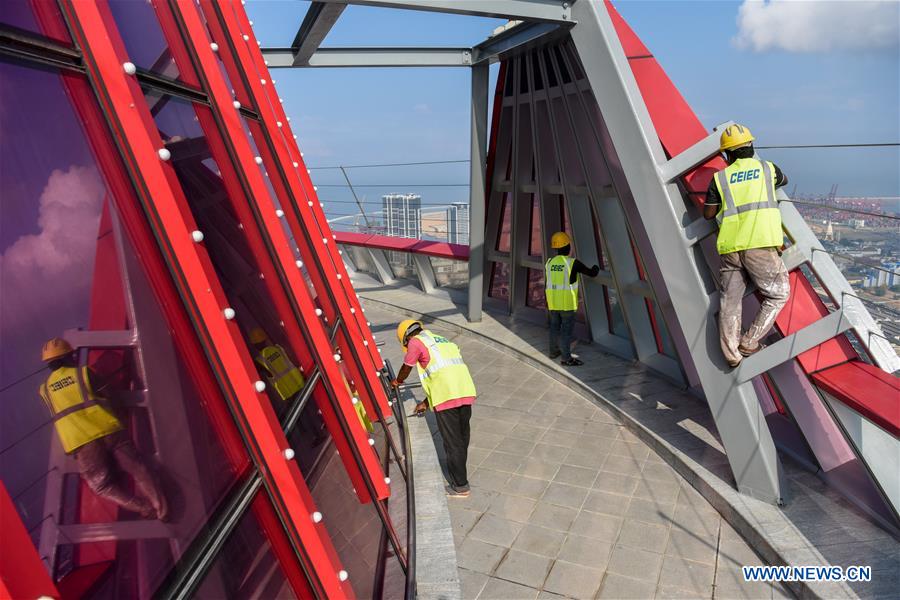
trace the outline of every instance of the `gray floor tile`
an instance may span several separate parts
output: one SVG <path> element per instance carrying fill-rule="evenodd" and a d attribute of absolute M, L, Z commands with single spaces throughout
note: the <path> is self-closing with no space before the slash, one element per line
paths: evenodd
<path fill-rule="evenodd" d="M 567 597 L 557 594 L 544 590 L 538 594 L 538 600 L 565 600 Z"/>
<path fill-rule="evenodd" d="M 495 576 L 541 590 L 545 578 L 550 569 L 554 559 L 511 549 L 495 571 Z"/>
<path fill-rule="evenodd" d="M 581 507 L 588 492 L 586 488 L 579 487 L 566 484 L 553 482 L 549 484 L 541 499 L 544 502 L 577 509 Z"/>
<path fill-rule="evenodd" d="M 712 598 L 712 587 L 704 594 L 694 590 L 686 590 L 667 585 L 659 585 L 655 596 L 656 600 L 703 600 Z"/>
<path fill-rule="evenodd" d="M 625 457 L 634 459 L 636 461 L 644 461 L 650 453 L 649 449 L 643 442 L 629 442 L 622 440 L 616 440 L 608 447 L 608 453 L 612 455 Z"/>
<path fill-rule="evenodd" d="M 711 565 L 716 563 L 718 540 L 716 536 L 702 534 L 695 531 L 686 531 L 673 527 L 665 552 L 666 554 Z"/>
<path fill-rule="evenodd" d="M 600 470 L 593 484 L 593 488 L 602 491 L 618 494 L 630 497 L 637 485 L 640 479 L 634 476 Z"/>
<path fill-rule="evenodd" d="M 499 451 L 515 454 L 521 457 L 527 456 L 531 451 L 535 445 L 534 441 L 512 438 L 505 438 L 494 450 Z"/>
<path fill-rule="evenodd" d="M 548 486 L 548 482 L 544 480 L 518 475 L 512 475 L 506 483 L 503 490 L 505 494 L 522 496 L 527 498 L 536 499 L 540 498 Z"/>
<path fill-rule="evenodd" d="M 569 465 L 588 468 L 596 472 L 601 468 L 606 459 L 607 454 L 596 450 L 586 450 L 575 446 L 569 453 L 564 462 Z"/>
<path fill-rule="evenodd" d="M 488 450 L 493 450 L 504 438 L 504 436 L 497 434 L 485 432 L 473 431 L 471 434 L 470 447 L 481 448 Z"/>
<path fill-rule="evenodd" d="M 655 525 L 634 520 L 626 519 L 623 524 L 618 538 L 615 544 L 623 546 L 645 550 L 657 553 L 663 553 L 666 547 L 670 529 L 661 525 Z"/>
<path fill-rule="evenodd" d="M 700 597 L 710 597 L 712 593 L 714 570 L 713 566 L 670 556 L 664 557 L 658 584 L 693 591 Z"/>
<path fill-rule="evenodd" d="M 481 468 L 485 468 L 497 470 L 502 472 L 513 473 L 517 470 L 524 460 L 523 456 L 519 454 L 513 454 L 494 450 L 487 456 L 481 464 Z"/>
<path fill-rule="evenodd" d="M 493 499 L 487 510 L 488 513 L 517 522 L 527 523 L 534 508 L 538 501 L 520 496 L 512 496 L 505 494 L 497 494 Z"/>
<path fill-rule="evenodd" d="M 612 515 L 622 516 L 626 513 L 630 499 L 629 497 L 605 492 L 598 490 L 591 490 L 588 495 L 581 509 Z"/>
<path fill-rule="evenodd" d="M 570 449 L 566 447 L 542 443 L 538 443 L 530 454 L 531 457 L 549 462 L 562 463 L 569 453 Z"/>
<path fill-rule="evenodd" d="M 682 479 L 674 470 L 671 466 L 663 462 L 656 462 L 663 460 L 651 453 L 655 460 L 652 460 L 649 456 L 644 466 L 642 473 L 646 478 L 655 480 L 676 482 L 680 483 Z"/>
<path fill-rule="evenodd" d="M 604 579 L 598 598 L 614 600 L 645 600 L 649 598 L 653 598 L 656 587 L 655 582 L 634 579 L 607 572 Z"/>
<path fill-rule="evenodd" d="M 606 568 L 612 547 L 611 543 L 602 542 L 596 539 L 581 536 L 570 533 L 566 539 L 559 554 L 558 558 L 565 561 L 602 570 Z"/>
<path fill-rule="evenodd" d="M 458 573 L 460 581 L 461 591 L 463 600 L 475 600 L 489 579 L 490 576 L 466 569 L 459 568 Z"/>
<path fill-rule="evenodd" d="M 536 598 L 538 594 L 538 590 L 500 579 L 492 578 L 487 582 L 478 599 L 489 600 L 532 600 Z"/>
<path fill-rule="evenodd" d="M 572 533 L 582 536 L 592 538 L 611 543 L 616 540 L 623 521 L 620 517 L 598 513 L 591 512 L 582 510 L 575 519 L 570 529 Z"/>
<path fill-rule="evenodd" d="M 464 509 L 461 509 L 451 512 L 451 521 L 454 538 L 463 539 L 482 516 L 481 512 L 472 511 Z"/>
<path fill-rule="evenodd" d="M 595 470 L 582 467 L 573 466 L 568 464 L 562 464 L 554 478 L 554 482 L 564 483 L 581 487 L 590 488 L 597 474 Z"/>
<path fill-rule="evenodd" d="M 490 514 L 484 514 L 469 532 L 467 537 L 490 543 L 495 545 L 509 547 L 513 542 L 524 525 L 521 523 Z"/>
<path fill-rule="evenodd" d="M 658 524 L 666 526 L 672 523 L 674 512 L 674 505 L 668 504 L 661 504 L 651 501 L 638 498 L 631 498 L 626 515 L 626 517 L 650 523 Z"/>
<path fill-rule="evenodd" d="M 520 532 L 511 548 L 540 555 L 555 559 L 566 537 L 565 533 L 534 525 L 526 525 Z"/>
<path fill-rule="evenodd" d="M 636 486 L 632 496 L 662 503 L 675 503 L 681 488 L 677 482 L 662 481 L 643 478 Z"/>
<path fill-rule="evenodd" d="M 518 474 L 530 477 L 541 479 L 548 481 L 552 480 L 561 465 L 555 462 L 549 462 L 543 459 L 530 456 L 526 456 L 517 471 Z"/>
<path fill-rule="evenodd" d="M 465 538 L 457 547 L 457 559 L 458 567 L 486 574 L 491 574 L 497 565 L 506 553 L 508 549 L 471 538 Z"/>
<path fill-rule="evenodd" d="M 544 585 L 545 590 L 574 598 L 592 598 L 599 588 L 603 577 L 603 571 L 599 569 L 594 569 L 580 565 L 557 560 L 553 565 Z"/>
<path fill-rule="evenodd" d="M 490 469 L 478 467 L 469 477 L 472 488 L 478 488 L 490 491 L 498 492 L 503 490 L 511 474 Z"/>
<path fill-rule="evenodd" d="M 614 546 L 607 567 L 608 572 L 636 579 L 641 579 L 655 583 L 659 574 L 662 562 L 662 555 L 638 549 L 619 546 Z"/>
<path fill-rule="evenodd" d="M 578 436 L 574 435 L 570 432 L 554 428 L 551 427 L 544 432 L 539 441 L 541 443 L 557 446 L 562 446 L 568 448 L 574 448 L 578 440 Z"/>
<path fill-rule="evenodd" d="M 634 477 L 640 477 L 642 464 L 641 461 L 630 457 L 620 456 L 609 454 L 602 468 L 605 471 L 633 476 Z"/>
<path fill-rule="evenodd" d="M 539 439 L 541 435 L 545 432 L 546 428 L 524 423 L 519 423 L 513 430 L 509 432 L 508 437 L 527 440 L 528 441 L 533 441 Z"/>
<path fill-rule="evenodd" d="M 538 502 L 533 511 L 528 522 L 533 525 L 537 525 L 565 532 L 567 532 L 578 513 L 578 509 L 551 504 L 544 502 Z"/>

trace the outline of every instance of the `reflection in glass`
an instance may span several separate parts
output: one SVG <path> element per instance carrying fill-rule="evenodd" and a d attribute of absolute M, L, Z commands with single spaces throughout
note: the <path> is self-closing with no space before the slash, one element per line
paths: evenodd
<path fill-rule="evenodd" d="M 531 224 L 530 226 L 529 255 L 537 257 L 542 257 L 542 230 L 540 208 L 540 197 L 534 193 L 532 203 L 532 209 L 530 219 Z"/>
<path fill-rule="evenodd" d="M 436 281 L 439 286 L 456 289 L 468 289 L 468 262 L 441 258 L 429 257 L 435 276 Z"/>
<path fill-rule="evenodd" d="M 180 71 L 174 60 L 156 14 L 156 10 L 150 0 L 109 0 L 109 8 L 126 48 L 129 60 L 138 67 L 158 75 L 171 79 L 180 79 Z M 186 65 L 179 65 L 183 70 Z"/>
<path fill-rule="evenodd" d="M 67 33 L 49 36 L 45 32 L 45 28 L 40 25 L 33 9 L 33 0 L 3 0 L 0 12 L 0 23 L 14 27 L 31 33 L 38 34 L 44 37 L 49 37 L 55 41 L 71 46 L 71 40 Z M 56 3 L 44 1 L 42 8 L 43 18 L 52 19 L 52 30 L 57 31 L 64 31 L 62 16 Z"/>
<path fill-rule="evenodd" d="M 504 300 L 508 300 L 509 296 L 509 268 L 507 263 L 503 262 L 492 262 L 491 280 L 489 290 L 489 296 L 495 298 Z"/>
<path fill-rule="evenodd" d="M 0 80 L 13 103 L 0 113 L 4 142 L 0 147 L 0 214 L 0 287 L 6 292 L 0 305 L 0 411 L 4 435 L 0 457 L 0 475 L 54 581 L 77 579 L 93 587 L 94 598 L 146 598 L 152 595 L 248 464 L 247 458 L 231 463 L 221 436 L 237 436 L 229 422 L 213 421 L 211 404 L 222 399 L 200 393 L 132 245 L 119 223 L 113 200 L 70 99 L 87 97 L 88 83 L 69 73 L 64 81 L 55 73 L 0 61 Z M 88 534 L 82 539 L 76 527 L 65 532 L 60 527 L 98 523 L 104 535 Z M 64 342 L 47 345 L 49 370 L 41 350 L 50 338 L 64 338 L 79 353 L 70 355 Z M 137 202 L 131 197 L 115 199 L 123 203 Z M 84 406 L 85 398 L 98 403 Z"/>
<path fill-rule="evenodd" d="M 611 287 L 606 287 L 610 316 L 609 314 L 610 333 L 626 339 L 631 339 L 624 319 L 624 317 L 621 306 L 618 300 L 617 291 Z"/>
<path fill-rule="evenodd" d="M 511 206 L 509 200 L 510 193 L 504 193 L 502 199 L 501 210 L 500 231 L 497 240 L 497 245 L 496 250 L 500 252 L 510 252 L 511 214 Z"/>
<path fill-rule="evenodd" d="M 526 297 L 526 305 L 534 308 L 547 309 L 546 299 L 546 295 L 544 287 L 544 271 L 536 269 L 528 269 L 528 283 Z"/>

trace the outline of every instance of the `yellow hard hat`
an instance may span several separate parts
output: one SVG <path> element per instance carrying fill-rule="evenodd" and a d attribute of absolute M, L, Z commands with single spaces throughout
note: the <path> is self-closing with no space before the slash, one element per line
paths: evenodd
<path fill-rule="evenodd" d="M 405 339 L 408 331 L 413 325 L 417 325 L 421 329 L 425 326 L 419 321 L 411 319 L 407 319 L 398 324 L 397 330 L 397 334 L 398 340 L 402 347 L 406 349 Z"/>
<path fill-rule="evenodd" d="M 264 342 L 268 336 L 262 328 L 256 327 L 250 331 L 249 335 L 249 339 L 252 344 L 258 344 Z"/>
<path fill-rule="evenodd" d="M 569 236 L 566 232 L 561 231 L 553 234 L 551 238 L 551 249 L 559 249 L 571 244 L 571 240 Z"/>
<path fill-rule="evenodd" d="M 731 150 L 749 145 L 754 141 L 754 137 L 748 128 L 739 124 L 735 124 L 726 128 L 722 133 L 720 139 L 720 151 Z"/>
<path fill-rule="evenodd" d="M 47 341 L 42 348 L 42 361 L 47 362 L 70 354 L 75 351 L 69 342 L 59 337 L 55 337 Z"/>

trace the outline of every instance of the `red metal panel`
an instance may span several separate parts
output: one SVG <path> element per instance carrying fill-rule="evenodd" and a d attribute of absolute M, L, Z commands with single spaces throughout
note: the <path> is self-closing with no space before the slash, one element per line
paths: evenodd
<path fill-rule="evenodd" d="M 264 124 L 264 136 L 259 149 L 273 185 L 317 293 L 319 303 L 329 323 L 334 323 L 338 314 L 346 326 L 338 335 L 338 345 L 343 356 L 349 359 L 348 366 L 366 409 L 372 414 L 389 414 L 390 410 L 377 372 L 383 365 L 370 330 L 337 248 L 296 144 L 291 137 L 289 124 L 270 79 L 261 54 L 254 40 L 246 15 L 237 5 L 226 6 L 206 1 L 207 19 L 214 19 L 216 10 L 221 17 L 223 42 L 232 45 L 240 65 L 249 74 L 245 84 Z M 280 136 L 269 134 L 280 130 L 286 133 Z"/>
<path fill-rule="evenodd" d="M 828 311 L 807 279 L 800 270 L 790 272 L 791 293 L 787 303 L 776 319 L 776 328 L 784 335 L 788 335 L 801 329 L 828 315 Z M 797 359 L 804 371 L 808 374 L 858 357 L 846 336 L 841 335 L 799 355 Z"/>
<path fill-rule="evenodd" d="M 390 251 L 406 252 L 454 260 L 467 261 L 469 257 L 469 249 L 468 245 L 453 244 L 442 242 L 404 238 L 349 232 L 336 232 L 336 242 L 343 244 L 367 247 Z"/>
<path fill-rule="evenodd" d="M 0 481 L 0 524 L 2 524 L 2 542 L 0 542 L 0 600 L 47 597 L 59 598 L 60 594 L 52 582 L 42 561 L 24 525 L 21 521 L 14 505 L 3 483 Z"/>
<path fill-rule="evenodd" d="M 121 144 L 131 177 L 139 187 L 140 195 L 186 305 L 191 313 L 220 383 L 224 388 L 250 451 L 267 480 L 276 482 L 282 506 L 289 520 L 306 534 L 295 540 L 295 548 L 314 548 L 320 557 L 328 557 L 311 520 L 309 507 L 305 507 L 297 489 L 302 480 L 296 464 L 283 458 L 282 452 L 286 446 L 279 424 L 266 400 L 254 387 L 257 376 L 251 358 L 243 346 L 237 326 L 223 315 L 225 299 L 208 258 L 192 240 L 191 233 L 195 227 L 173 169 L 156 155 L 162 145 L 137 80 L 124 74 L 122 67 L 126 55 L 109 13 L 95 3 L 67 2 L 63 5 L 84 51 L 88 74 L 95 83 L 107 115 Z M 316 563 L 317 582 L 325 595 L 343 596 L 347 594 L 333 569 L 327 568 L 324 561 Z"/>
<path fill-rule="evenodd" d="M 895 437 L 900 437 L 900 379 L 889 374 L 874 366 L 857 360 L 853 360 L 818 372 L 812 375 L 812 380 L 821 388 L 854 410 L 875 423 Z"/>

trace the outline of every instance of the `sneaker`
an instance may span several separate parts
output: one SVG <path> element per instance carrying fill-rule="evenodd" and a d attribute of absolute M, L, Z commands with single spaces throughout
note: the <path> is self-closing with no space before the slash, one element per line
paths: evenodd
<path fill-rule="evenodd" d="M 554 359 L 560 356 L 561 355 L 561 351 L 560 351 L 556 350 L 558 351 L 553 351 L 549 353 L 549 357 L 550 359 Z"/>
<path fill-rule="evenodd" d="M 738 367 L 741 361 L 740 359 L 736 361 L 728 360 L 726 360 L 727 364 L 732 368 L 734 368 Z"/>
<path fill-rule="evenodd" d="M 470 496 L 470 490 L 468 486 L 464 487 L 459 487 L 451 485 L 447 485 L 446 488 L 447 496 L 451 498 L 466 498 Z"/>
<path fill-rule="evenodd" d="M 580 359 L 572 357 L 566 360 L 561 361 L 560 364 L 564 366 L 580 366 L 584 364 Z"/>
<path fill-rule="evenodd" d="M 747 357 L 758 352 L 765 347 L 762 343 L 758 343 L 755 348 L 746 348 L 743 344 L 739 345 L 738 350 L 743 357 Z"/>

